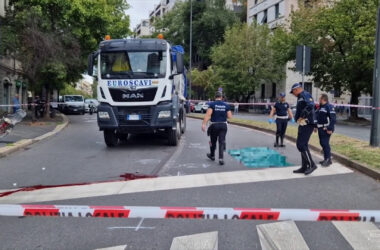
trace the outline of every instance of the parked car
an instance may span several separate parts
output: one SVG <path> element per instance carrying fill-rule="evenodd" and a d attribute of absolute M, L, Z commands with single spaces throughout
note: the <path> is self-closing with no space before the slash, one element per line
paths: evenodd
<path fill-rule="evenodd" d="M 88 113 L 89 113 L 89 106 L 92 105 L 94 109 L 93 112 L 97 112 L 97 107 L 98 109 L 99 104 L 98 100 L 94 99 L 85 99 L 85 112 Z"/>
<path fill-rule="evenodd" d="M 190 105 L 190 112 L 194 112 L 195 108 L 195 104 L 191 102 Z"/>
<path fill-rule="evenodd" d="M 198 103 L 196 106 L 195 104 L 194 111 L 194 112 L 199 113 L 206 113 L 207 110 L 209 106 L 206 102 L 202 102 Z"/>
<path fill-rule="evenodd" d="M 84 99 L 82 95 L 64 95 L 62 98 L 62 100 L 63 104 L 60 104 L 59 107 L 60 111 L 65 114 L 71 114 L 73 113 L 85 115 L 85 106 Z"/>

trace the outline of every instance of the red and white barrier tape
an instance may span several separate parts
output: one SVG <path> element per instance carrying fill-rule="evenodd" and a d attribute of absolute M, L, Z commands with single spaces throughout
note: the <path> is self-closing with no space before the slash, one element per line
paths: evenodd
<path fill-rule="evenodd" d="M 361 108 L 377 110 L 380 110 L 380 107 L 376 107 L 363 105 L 347 104 L 338 104 L 332 103 L 333 106 L 338 107 L 342 107 Z M 275 104 L 275 103 L 272 102 L 268 103 L 264 102 L 260 102 L 258 103 L 237 103 L 239 106 L 271 106 Z M 210 101 L 198 100 L 191 100 L 191 102 L 197 102 L 195 103 L 204 102 L 208 102 Z M 232 105 L 236 104 L 236 103 L 230 102 L 228 102 L 226 103 Z M 294 104 L 289 104 L 292 105 L 296 105 Z M 317 102 L 316 104 L 318 104 Z"/>
<path fill-rule="evenodd" d="M 36 216 L 59 217 L 94 217 L 117 218 L 136 218 L 159 219 L 173 218 L 182 219 L 207 219 L 230 220 L 234 219 L 251 220 L 271 220 L 314 221 L 363 221 L 380 222 L 380 210 L 330 210 L 308 209 L 294 209 L 254 208 L 223 208 L 201 207 L 159 207 L 137 206 L 86 206 L 64 205 L 0 205 L 0 216 Z"/>

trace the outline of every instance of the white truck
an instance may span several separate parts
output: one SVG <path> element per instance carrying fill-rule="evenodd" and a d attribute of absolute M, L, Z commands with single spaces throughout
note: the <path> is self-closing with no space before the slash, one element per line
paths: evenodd
<path fill-rule="evenodd" d="M 96 73 L 95 77 L 98 81 L 97 93 L 99 102 L 97 118 L 99 128 L 104 134 L 105 143 L 109 147 L 115 147 L 120 140 L 127 140 L 129 134 L 151 133 L 162 132 L 166 133 L 169 145 L 177 145 L 186 128 L 186 116 L 185 112 L 186 96 L 186 77 L 184 65 L 184 52 L 182 46 L 174 46 L 162 39 L 117 39 L 101 41 L 99 50 L 89 55 L 88 64 L 88 75 Z M 95 72 L 93 66 L 97 65 Z"/>

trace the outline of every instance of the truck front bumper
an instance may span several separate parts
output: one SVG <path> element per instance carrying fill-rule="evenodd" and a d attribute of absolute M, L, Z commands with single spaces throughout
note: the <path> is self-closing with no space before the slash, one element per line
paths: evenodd
<path fill-rule="evenodd" d="M 171 102 L 166 102 L 153 106 L 112 106 L 106 103 L 101 103 L 98 107 L 98 111 L 97 115 L 99 128 L 101 131 L 107 129 L 114 129 L 126 133 L 150 133 L 162 129 L 175 128 L 177 118 L 174 114 L 173 106 Z M 129 118 L 133 116 L 135 120 Z"/>

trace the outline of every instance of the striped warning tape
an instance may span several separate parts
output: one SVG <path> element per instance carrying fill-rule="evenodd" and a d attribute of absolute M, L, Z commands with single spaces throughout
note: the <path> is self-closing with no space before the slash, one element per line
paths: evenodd
<path fill-rule="evenodd" d="M 330 210 L 308 209 L 285 209 L 263 208 L 223 208 L 201 207 L 171 207 L 127 206 L 86 206 L 64 205 L 0 205 L 0 216 L 36 216 L 59 217 L 94 217 L 117 218 L 136 218 L 159 219 L 171 218 L 188 219 L 207 219 L 230 220 L 234 219 L 253 220 L 278 220 L 307 221 L 363 221 L 380 222 L 380 210 Z"/>
<path fill-rule="evenodd" d="M 376 107 L 363 105 L 349 104 L 339 104 L 331 103 L 333 106 L 338 107 L 345 107 L 356 108 L 360 108 L 376 110 L 380 110 L 380 107 Z M 275 104 L 274 102 L 260 102 L 256 103 L 237 103 L 240 106 L 271 106 Z M 206 102 L 206 103 L 210 101 L 198 100 L 191 100 L 191 102 Z M 227 102 L 227 104 L 228 104 L 232 105 L 237 104 L 232 102 Z M 297 105 L 295 104 L 291 104 L 290 102 L 290 105 Z M 316 104 L 318 104 L 317 102 Z"/>

